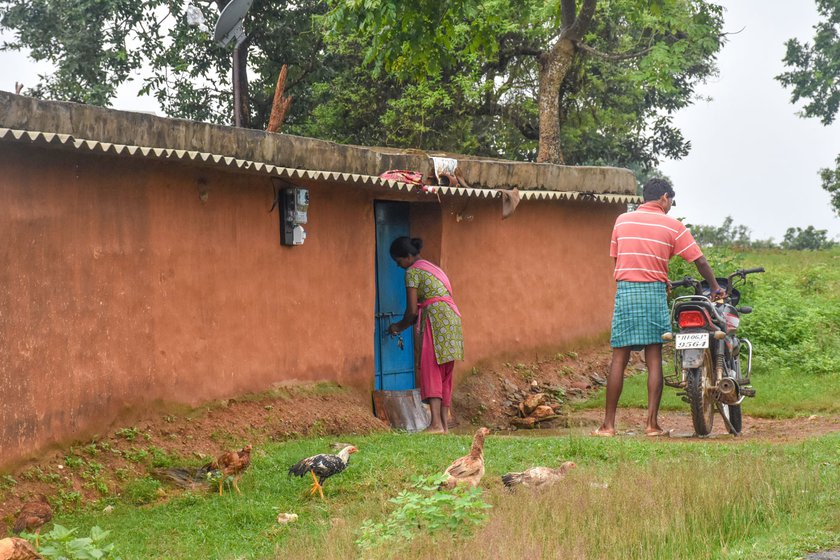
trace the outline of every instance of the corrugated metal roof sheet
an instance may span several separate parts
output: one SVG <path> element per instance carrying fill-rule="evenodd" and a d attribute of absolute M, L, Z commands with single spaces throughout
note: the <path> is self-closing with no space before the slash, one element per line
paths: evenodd
<path fill-rule="evenodd" d="M 203 152 L 166 148 L 118 144 L 78 138 L 71 135 L 46 132 L 0 128 L 0 140 L 5 141 L 30 143 L 99 154 L 167 160 L 198 162 L 213 166 L 284 178 L 347 183 L 356 185 L 376 187 L 398 191 L 484 198 L 496 198 L 502 196 L 498 189 L 487 189 L 440 186 L 423 187 L 369 175 L 281 167 L 264 162 L 258 162 Z M 587 199 L 610 203 L 641 203 L 640 197 L 620 194 L 602 194 L 570 191 L 526 190 L 519 189 L 522 200 L 570 200 Z"/>

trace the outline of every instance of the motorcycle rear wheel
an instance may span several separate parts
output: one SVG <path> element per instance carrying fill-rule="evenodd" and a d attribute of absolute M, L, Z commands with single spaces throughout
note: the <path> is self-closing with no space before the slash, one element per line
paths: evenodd
<path fill-rule="evenodd" d="M 697 436 L 708 436 L 712 431 L 715 406 L 711 393 L 705 390 L 703 385 L 713 386 L 714 365 L 713 365 L 710 352 L 707 350 L 704 354 L 702 367 L 688 369 L 686 377 L 687 383 L 686 390 L 691 406 L 692 422 Z M 740 409 L 739 411 L 739 422 L 740 420 Z"/>

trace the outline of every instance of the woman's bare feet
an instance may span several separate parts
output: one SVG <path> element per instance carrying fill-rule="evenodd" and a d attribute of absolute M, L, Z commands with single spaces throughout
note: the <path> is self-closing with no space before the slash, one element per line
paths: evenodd
<path fill-rule="evenodd" d="M 430 426 L 424 430 L 423 429 L 423 433 L 430 434 L 443 434 L 447 432 L 442 428 L 440 427 L 436 427 Z"/>

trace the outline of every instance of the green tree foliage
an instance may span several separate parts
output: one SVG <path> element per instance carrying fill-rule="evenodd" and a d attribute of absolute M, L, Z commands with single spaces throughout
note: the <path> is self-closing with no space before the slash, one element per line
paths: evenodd
<path fill-rule="evenodd" d="M 552 114 L 559 126 L 559 160 L 570 164 L 599 163 L 655 165 L 659 157 L 682 157 L 691 147 L 671 121 L 672 112 L 691 103 L 696 85 L 715 73 L 715 56 L 722 44 L 720 7 L 707 2 L 675 0 L 591 0 L 558 2 L 495 0 L 466 0 L 403 2 L 388 0 L 329 0 L 331 9 L 324 19 L 329 35 L 341 42 L 351 37 L 361 49 L 374 74 L 388 81 L 427 81 L 463 102 L 455 116 L 465 122 L 459 129 L 473 130 L 470 141 L 478 141 L 477 152 L 513 156 L 524 153 L 533 154 L 538 139 L 545 144 L 546 113 Z M 505 154 L 487 133 L 499 125 L 517 131 L 517 136 L 504 138 L 502 145 L 514 152 Z M 555 95 L 546 100 L 545 84 L 554 65 L 565 65 Z M 551 154 L 537 160 L 557 161 Z"/>
<path fill-rule="evenodd" d="M 732 247 L 732 246 L 743 247 L 749 247 L 751 244 L 749 228 L 743 225 L 734 225 L 734 221 L 731 216 L 727 216 L 721 226 L 695 225 L 687 224 L 694 238 L 700 246 Z"/>
<path fill-rule="evenodd" d="M 840 0 L 816 0 L 817 9 L 823 20 L 814 26 L 815 32 L 813 43 L 802 43 L 797 39 L 789 39 L 786 43 L 786 54 L 783 60 L 784 64 L 791 69 L 776 77 L 785 87 L 791 88 L 791 102 L 796 103 L 803 99 L 807 101 L 802 112 L 802 117 L 818 117 L 825 126 L 832 123 L 840 106 Z"/>
<path fill-rule="evenodd" d="M 786 41 L 786 54 L 782 62 L 790 69 L 775 78 L 791 90 L 791 103 L 806 101 L 800 116 L 819 118 L 823 125 L 830 125 L 834 120 L 840 107 L 840 0 L 816 0 L 817 9 L 822 19 L 814 28 L 815 32 L 813 43 L 802 43 L 795 38 Z M 840 156 L 838 156 L 836 170 L 826 168 L 819 171 L 823 188 L 831 194 L 833 209 L 840 216 Z"/>
<path fill-rule="evenodd" d="M 662 157 L 681 157 L 691 146 L 671 121 L 672 113 L 692 102 L 696 85 L 715 73 L 715 56 L 721 45 L 721 8 L 698 0 L 604 0 L 560 1 L 460 0 L 408 2 L 381 0 L 335 2 L 331 11 L 324 0 L 279 1 L 255 0 L 246 18 L 252 127 L 263 128 L 267 122 L 277 76 L 282 63 L 290 67 L 285 91 L 295 97 L 283 131 L 350 143 L 448 150 L 464 153 L 527 160 L 537 159 L 541 108 L 539 104 L 540 75 L 548 53 L 563 32 L 576 38 L 559 94 L 560 143 L 566 164 L 611 164 L 650 169 Z M 209 33 L 225 0 L 196 0 L 194 7 L 205 16 L 205 28 L 188 25 L 184 0 L 0 0 L 0 23 L 15 37 L 6 48 L 28 48 L 36 59 L 51 62 L 57 70 L 26 93 L 47 98 L 110 105 L 119 86 L 141 73 L 140 91 L 154 95 L 168 116 L 220 123 L 231 121 L 231 49 L 216 46 Z M 583 30 L 579 23 L 587 5 L 598 7 Z"/>
<path fill-rule="evenodd" d="M 151 14 L 144 9 L 143 3 L 126 0 L 103 1 L 99 0 L 82 0 L 71 2 L 53 2 L 46 0 L 0 2 L 1 24 L 17 33 L 17 41 L 4 45 L 4 48 L 28 47 L 34 60 L 61 61 L 53 75 L 43 77 L 42 82 L 31 91 L 32 95 L 103 105 L 107 105 L 115 95 L 117 86 L 142 65 L 142 57 L 130 44 L 139 38 L 133 30 L 153 25 Z M 153 10 L 162 2 L 151 2 Z"/>
<path fill-rule="evenodd" d="M 704 247 L 727 248 L 748 248 L 759 249 L 780 248 L 792 250 L 813 250 L 828 249 L 838 245 L 835 241 L 829 239 L 827 230 L 818 230 L 812 225 L 805 228 L 794 227 L 788 228 L 781 243 L 775 243 L 772 238 L 764 240 L 752 240 L 750 229 L 743 225 L 735 225 L 732 216 L 727 216 L 721 226 L 699 225 L 686 224 L 698 244 Z"/>
<path fill-rule="evenodd" d="M 195 3 L 192 8 L 201 11 L 206 23 L 202 26 L 190 25 L 186 17 L 188 2 L 181 0 L 0 0 L 0 25 L 10 31 L 15 39 L 2 46 L 7 49 L 28 48 L 33 59 L 51 62 L 57 69 L 26 93 L 39 97 L 109 106 L 113 100 L 118 87 L 138 73 L 144 75 L 138 93 L 152 94 L 168 116 L 220 123 L 230 122 L 232 111 L 231 71 L 232 49 L 218 46 L 212 39 L 212 29 L 226 0 L 205 0 Z M 267 123 L 274 89 L 281 65 L 288 64 L 287 92 L 296 96 L 287 123 L 298 123 L 312 111 L 310 84 L 327 80 L 336 72 L 331 56 L 324 54 L 322 35 L 312 24 L 312 16 L 324 12 L 325 5 L 317 0 L 278 1 L 256 0 L 247 14 L 245 25 L 250 56 L 247 64 L 253 77 L 249 89 L 254 127 L 264 127 Z"/>
<path fill-rule="evenodd" d="M 792 227 L 787 229 L 781 246 L 786 249 L 801 250 L 812 250 L 827 249 L 836 245 L 836 243 L 828 238 L 827 230 L 817 230 L 812 225 L 804 229 L 797 227 Z"/>
<path fill-rule="evenodd" d="M 819 170 L 823 188 L 831 195 L 831 203 L 836 214 L 840 217 L 840 156 L 839 154 L 835 160 L 835 169 L 825 168 Z"/>

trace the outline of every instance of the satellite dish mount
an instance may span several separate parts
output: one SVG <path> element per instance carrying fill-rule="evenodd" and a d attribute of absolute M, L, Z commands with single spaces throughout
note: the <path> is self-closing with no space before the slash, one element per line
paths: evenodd
<path fill-rule="evenodd" d="M 242 86 L 245 69 L 240 63 L 240 51 L 246 39 L 243 23 L 245 15 L 254 0 L 231 0 L 223 9 L 217 22 L 214 33 L 214 40 L 223 47 L 228 45 L 232 40 L 236 40 L 233 57 L 232 72 L 234 103 L 234 116 L 235 126 L 240 127 L 244 126 L 244 116 L 247 110 L 244 106 L 242 94 Z"/>

